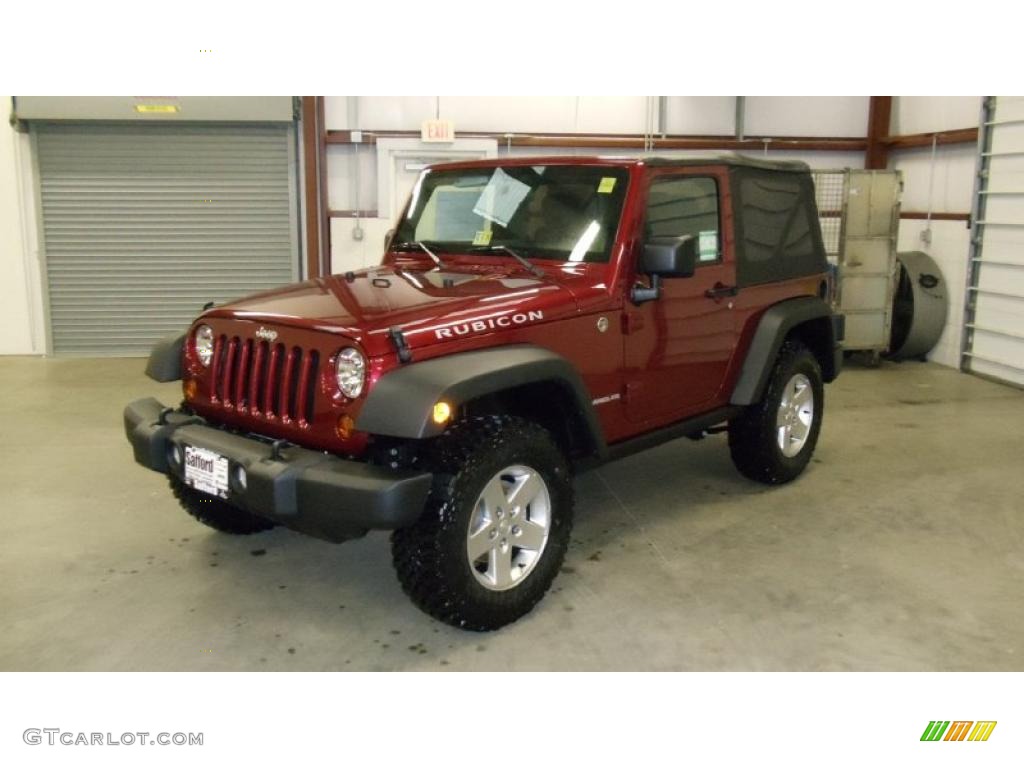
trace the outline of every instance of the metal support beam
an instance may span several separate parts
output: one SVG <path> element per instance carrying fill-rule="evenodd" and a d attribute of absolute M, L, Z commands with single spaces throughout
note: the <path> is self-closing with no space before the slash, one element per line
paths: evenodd
<path fill-rule="evenodd" d="M 318 97 L 304 96 L 302 100 L 302 140 L 304 171 L 304 187 L 303 194 L 305 215 L 306 271 L 307 278 L 319 277 L 322 273 L 323 233 L 324 229 L 322 225 L 323 213 L 321 205 L 322 136 L 319 129 L 320 121 L 318 113 Z"/>
<path fill-rule="evenodd" d="M 864 165 L 865 169 L 886 169 L 888 165 L 888 146 L 883 139 L 889 135 L 891 119 L 892 101 L 892 96 L 870 96 L 867 132 L 867 142 Z"/>
<path fill-rule="evenodd" d="M 742 141 L 733 136 L 670 136 L 652 138 L 653 149 L 715 150 L 763 150 L 765 143 L 773 150 L 850 152 L 865 151 L 866 139 L 851 137 L 745 137 Z M 503 145 L 523 147 L 594 149 L 646 149 L 645 136 L 632 134 L 609 135 L 599 134 L 518 134 L 474 131 L 459 134 L 459 138 L 495 138 Z M 419 137 L 419 131 L 379 131 L 363 130 L 361 137 L 363 143 L 372 144 L 379 138 L 396 138 Z M 351 131 L 328 131 L 326 139 L 328 144 L 352 144 Z"/>
<path fill-rule="evenodd" d="M 925 148 L 930 147 L 934 144 L 940 146 L 962 144 L 976 144 L 978 140 L 978 128 L 971 128 L 959 129 L 937 132 L 891 136 L 885 136 L 881 142 L 891 151 L 903 149 Z"/>
<path fill-rule="evenodd" d="M 325 113 L 325 100 L 324 96 L 317 96 L 316 100 L 317 108 L 317 140 L 319 152 L 319 207 L 318 214 L 319 218 L 321 251 L 320 256 L 320 271 L 318 276 L 331 273 L 330 223 L 327 213 L 329 207 L 328 198 Z"/>

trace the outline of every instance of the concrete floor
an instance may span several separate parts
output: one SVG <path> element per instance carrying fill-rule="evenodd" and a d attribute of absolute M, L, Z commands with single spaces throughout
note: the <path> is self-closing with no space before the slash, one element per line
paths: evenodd
<path fill-rule="evenodd" d="M 385 534 L 335 546 L 280 529 L 250 537 L 222 536 L 196 523 L 177 507 L 162 477 L 135 466 L 122 432 L 121 409 L 128 400 L 150 394 L 175 403 L 179 389 L 144 379 L 140 360 L 53 360 L 0 358 L 3 509 L 0 522 L 0 670 L 1024 670 L 1024 476 L 1024 393 L 927 363 L 885 364 L 878 370 L 850 367 L 830 389 L 822 438 L 809 472 L 789 487 L 767 489 L 745 480 L 733 470 L 722 435 L 698 443 L 681 440 L 613 464 L 578 479 L 577 527 L 565 568 L 535 612 L 499 633 L 469 634 L 432 621 L 408 603 L 392 573 Z"/>

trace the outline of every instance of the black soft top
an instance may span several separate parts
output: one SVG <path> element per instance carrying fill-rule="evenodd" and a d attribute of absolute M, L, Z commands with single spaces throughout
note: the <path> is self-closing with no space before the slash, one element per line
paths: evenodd
<path fill-rule="evenodd" d="M 640 161 L 649 166 L 656 167 L 682 167 L 698 165 L 726 165 L 734 167 L 751 168 L 762 170 L 804 173 L 811 171 L 809 165 L 803 161 L 787 160 L 771 160 L 736 154 L 699 157 L 687 156 L 674 157 L 668 156 L 661 156 L 641 158 Z"/>

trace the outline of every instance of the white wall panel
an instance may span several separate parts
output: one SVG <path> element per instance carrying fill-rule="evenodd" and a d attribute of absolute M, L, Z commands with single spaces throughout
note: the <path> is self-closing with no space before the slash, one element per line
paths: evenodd
<path fill-rule="evenodd" d="M 967 257 L 969 247 L 970 231 L 963 222 L 940 221 L 932 223 L 932 239 L 930 245 L 923 243 L 920 236 L 926 227 L 923 220 L 901 220 L 897 246 L 899 251 L 925 251 L 935 259 L 943 273 L 949 299 L 949 310 L 946 324 L 936 346 L 928 356 L 929 360 L 952 367 L 959 367 Z"/>
<path fill-rule="evenodd" d="M 734 135 L 735 127 L 735 107 L 736 97 L 730 96 L 720 97 L 668 96 L 666 106 L 666 132 L 671 135 Z"/>
<path fill-rule="evenodd" d="M 747 136 L 764 135 L 862 137 L 866 135 L 869 97 L 782 97 L 748 96 L 746 102 L 745 132 Z"/>
<path fill-rule="evenodd" d="M 977 126 L 981 107 L 981 96 L 899 96 L 894 98 L 891 132 L 895 135 L 933 132 L 966 128 Z"/>
<path fill-rule="evenodd" d="M 1024 190 L 1024 154 L 993 157 L 990 159 L 988 183 L 987 187 L 990 192 L 999 194 L 1014 193 Z"/>
<path fill-rule="evenodd" d="M 937 147 L 932 185 L 932 210 L 938 212 L 968 212 L 971 208 L 977 150 L 975 145 L 949 145 Z M 891 156 L 890 167 L 902 171 L 904 183 L 903 209 L 915 211 L 926 211 L 928 207 L 932 155 L 931 148 L 899 151 Z"/>
<path fill-rule="evenodd" d="M 1024 97 L 1016 96 L 1003 96 L 998 99 L 994 116 L 996 121 L 1000 121 L 1019 120 L 1024 119 Z"/>
<path fill-rule="evenodd" d="M 419 130 L 423 121 L 437 117 L 438 96 L 406 96 L 404 97 L 358 97 L 358 126 L 350 127 L 376 130 Z"/>
<path fill-rule="evenodd" d="M 475 96 L 442 96 L 440 102 L 440 118 L 454 121 L 456 131 L 517 132 L 576 132 L 577 116 L 577 98 L 572 96 L 519 96 L 497 97 Z"/>
<path fill-rule="evenodd" d="M 1024 123 L 1009 123 L 997 125 L 997 129 L 994 133 L 992 141 L 991 152 L 996 153 L 1024 152 Z"/>
<path fill-rule="evenodd" d="M 646 130 L 646 110 L 647 98 L 642 96 L 579 96 L 574 132 L 585 133 L 641 134 Z"/>
<path fill-rule="evenodd" d="M 384 240 L 386 234 L 393 224 L 389 219 L 375 218 L 359 220 L 359 224 L 364 233 L 363 239 L 358 241 L 353 239 L 351 234 L 356 222 L 350 218 L 337 218 L 331 220 L 330 229 L 331 257 L 331 273 L 338 274 L 350 270 L 355 270 L 379 264 L 383 254 Z"/>
<path fill-rule="evenodd" d="M 339 210 L 349 210 L 356 209 L 367 210 L 374 209 L 377 204 L 376 167 L 376 151 L 374 145 L 327 145 L 327 172 L 328 204 L 330 209 Z M 358 193 L 353 182 L 356 166 L 354 161 L 358 158 L 359 176 Z"/>
<path fill-rule="evenodd" d="M 33 329 L 34 303 L 40 298 L 33 289 L 29 263 L 26 258 L 26 249 L 32 237 L 23 214 L 24 189 L 19 183 L 23 177 L 21 166 L 22 153 L 18 147 L 26 138 L 15 132 L 5 119 L 0 127 L 0 354 L 30 354 L 43 351 L 35 344 Z M 9 107 L 11 97 L 1 97 L 0 103 Z"/>

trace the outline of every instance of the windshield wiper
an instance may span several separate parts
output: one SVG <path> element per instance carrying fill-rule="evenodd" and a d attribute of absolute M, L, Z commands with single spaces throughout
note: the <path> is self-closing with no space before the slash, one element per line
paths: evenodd
<path fill-rule="evenodd" d="M 538 277 L 544 277 L 545 273 L 538 267 L 532 263 L 526 258 L 507 245 L 497 244 L 496 245 L 474 246 L 470 248 L 470 252 L 491 252 L 502 251 L 512 256 L 530 272 Z"/>
<path fill-rule="evenodd" d="M 440 258 L 426 245 L 425 241 L 410 241 L 392 245 L 392 250 L 399 251 L 405 251 L 414 249 L 419 250 L 428 255 L 430 259 L 434 262 L 437 268 L 440 269 L 444 266 Z"/>

